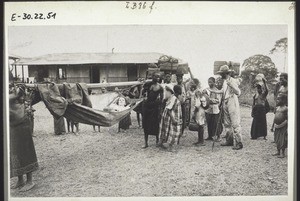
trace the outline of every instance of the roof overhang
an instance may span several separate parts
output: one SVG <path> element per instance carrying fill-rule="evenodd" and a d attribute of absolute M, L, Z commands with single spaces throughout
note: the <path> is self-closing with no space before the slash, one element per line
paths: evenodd
<path fill-rule="evenodd" d="M 164 55 L 160 53 L 63 53 L 59 54 L 50 54 L 37 57 L 29 58 L 21 58 L 13 64 L 20 65 L 68 65 L 91 64 L 142 64 L 157 63 L 160 57 Z"/>

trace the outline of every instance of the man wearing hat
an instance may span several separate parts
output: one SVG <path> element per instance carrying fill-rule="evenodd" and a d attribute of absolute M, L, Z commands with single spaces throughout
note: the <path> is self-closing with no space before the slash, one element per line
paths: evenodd
<path fill-rule="evenodd" d="M 238 88 L 238 84 L 236 80 L 229 75 L 233 72 L 232 71 L 227 65 L 223 65 L 217 73 L 217 74 L 222 75 L 221 76 L 224 81 L 222 88 L 223 94 L 223 106 L 224 120 L 224 124 L 226 132 L 226 142 L 221 144 L 223 146 L 232 146 L 233 144 L 233 150 L 238 150 L 243 148 L 241 133 L 240 118 L 240 111 L 238 97 L 241 93 L 240 89 Z"/>

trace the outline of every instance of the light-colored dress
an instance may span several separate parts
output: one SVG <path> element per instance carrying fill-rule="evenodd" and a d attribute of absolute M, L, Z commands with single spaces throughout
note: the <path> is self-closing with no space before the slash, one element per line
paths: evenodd
<path fill-rule="evenodd" d="M 204 126 L 206 122 L 205 110 L 202 106 L 202 103 L 200 102 L 204 101 L 203 98 L 204 97 L 198 97 L 197 95 L 195 102 L 195 108 L 198 108 L 198 112 L 195 115 L 195 119 L 197 124 L 201 126 Z"/>

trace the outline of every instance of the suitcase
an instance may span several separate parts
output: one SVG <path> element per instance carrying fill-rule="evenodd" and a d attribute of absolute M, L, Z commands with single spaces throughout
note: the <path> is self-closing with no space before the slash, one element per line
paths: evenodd
<path fill-rule="evenodd" d="M 220 67 L 224 65 L 228 65 L 229 68 L 234 71 L 234 75 L 240 75 L 240 63 L 231 61 L 215 61 L 214 64 L 214 75 L 217 75 L 217 73 L 220 69 Z"/>

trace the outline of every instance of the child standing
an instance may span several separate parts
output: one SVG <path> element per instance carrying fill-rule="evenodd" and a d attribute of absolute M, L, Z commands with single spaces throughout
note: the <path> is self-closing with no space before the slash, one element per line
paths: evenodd
<path fill-rule="evenodd" d="M 218 129 L 218 125 L 220 113 L 220 106 L 222 95 L 222 94 L 214 92 L 219 90 L 216 87 L 215 79 L 214 77 L 210 77 L 208 80 L 209 89 L 206 89 L 206 92 L 209 97 L 210 106 L 209 107 L 205 112 L 206 119 L 208 131 L 208 138 L 205 140 L 213 140 L 213 137 L 216 135 L 219 140 L 221 132 L 220 134 L 221 129 Z"/>
<path fill-rule="evenodd" d="M 287 95 L 283 94 L 279 94 L 277 98 L 277 106 L 275 115 L 274 120 L 274 125 L 275 129 L 274 133 L 275 137 L 275 142 L 277 146 L 277 153 L 273 154 L 274 156 L 278 156 L 278 158 L 284 158 L 285 156 L 285 150 L 287 147 L 287 135 L 288 137 L 287 128 L 287 114 L 288 110 L 287 105 Z"/>
<path fill-rule="evenodd" d="M 204 127 L 206 118 L 205 117 L 205 110 L 208 109 L 209 105 L 208 101 L 208 97 L 204 94 L 199 91 L 196 95 L 195 110 L 194 109 L 192 120 L 193 118 L 198 125 L 198 141 L 193 145 L 200 146 L 205 146 L 204 139 Z"/>
<path fill-rule="evenodd" d="M 162 143 L 167 143 L 169 144 L 168 151 L 174 152 L 175 150 L 173 145 L 178 143 L 179 137 L 181 133 L 182 129 L 182 117 L 181 104 L 178 98 L 174 95 L 174 91 L 170 87 L 166 86 L 166 91 L 165 96 L 167 100 L 166 105 L 163 112 L 159 131 L 159 138 L 160 140 L 158 146 L 165 148 Z"/>
<path fill-rule="evenodd" d="M 192 110 L 193 112 L 195 108 L 195 104 L 196 96 L 195 98 L 196 90 L 196 85 L 192 83 L 190 86 L 190 88 L 187 93 L 187 98 L 190 102 L 190 120 L 191 120 L 193 115 Z"/>

